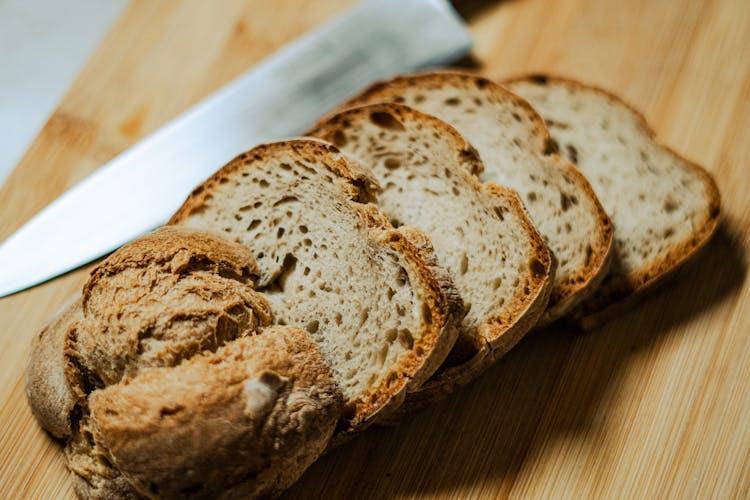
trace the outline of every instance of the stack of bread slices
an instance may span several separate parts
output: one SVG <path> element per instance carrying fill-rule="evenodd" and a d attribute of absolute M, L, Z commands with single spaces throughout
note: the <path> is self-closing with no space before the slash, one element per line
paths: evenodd
<path fill-rule="evenodd" d="M 432 72 L 398 77 L 372 86 L 314 125 L 303 138 L 261 145 L 235 158 L 192 192 L 167 226 L 122 248 L 96 267 L 82 292 L 35 337 L 27 374 L 27 397 L 42 427 L 67 442 L 65 453 L 78 495 L 85 498 L 268 496 L 286 489 L 322 452 L 372 425 L 397 420 L 475 378 L 532 329 L 566 319 L 590 328 L 636 299 L 703 247 L 718 226 L 719 193 L 709 173 L 656 142 L 643 117 L 610 93 L 566 79 L 535 75 L 497 83 L 472 73 Z"/>

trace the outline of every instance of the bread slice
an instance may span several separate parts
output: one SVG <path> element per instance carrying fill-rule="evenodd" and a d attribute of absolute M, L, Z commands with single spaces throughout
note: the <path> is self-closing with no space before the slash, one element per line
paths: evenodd
<path fill-rule="evenodd" d="M 342 152 L 370 169 L 382 187 L 378 197 L 378 205 L 385 210 L 394 226 L 409 225 L 423 230 L 433 243 L 439 261 L 449 272 L 464 302 L 466 314 L 460 326 L 459 340 L 441 370 L 416 392 L 407 396 L 407 400 L 422 400 L 451 391 L 454 385 L 468 381 L 497 357 L 506 352 L 535 324 L 545 308 L 551 286 L 551 258 L 543 241 L 528 218 L 517 194 L 512 190 L 489 183 L 481 184 L 475 176 L 484 168 L 475 150 L 449 125 L 434 117 L 399 104 L 381 103 L 346 110 L 320 121 L 308 134 L 333 142 Z"/>
<path fill-rule="evenodd" d="M 378 184 L 369 173 L 345 159 L 333 145 L 309 138 L 261 145 L 233 160 L 195 190 L 170 222 L 186 226 L 218 230 L 251 248 L 259 262 L 260 276 L 257 286 L 269 300 L 278 323 L 300 325 L 313 335 L 343 392 L 345 400 L 345 419 L 341 432 L 361 430 L 382 412 L 398 407 L 407 393 L 420 387 L 441 364 L 458 337 L 454 322 L 462 306 L 448 275 L 438 264 L 427 237 L 412 228 L 394 228 L 371 201 Z"/>
<path fill-rule="evenodd" d="M 381 101 L 399 102 L 439 118 L 451 124 L 477 149 L 485 167 L 480 179 L 512 188 L 519 192 L 531 218 L 558 262 L 548 309 L 539 324 L 546 324 L 562 316 L 590 293 L 602 279 L 608 266 L 613 229 L 611 223 L 587 181 L 573 165 L 563 161 L 551 151 L 549 136 L 543 121 L 525 101 L 485 78 L 462 72 L 433 72 L 397 77 L 389 81 L 375 84 L 351 100 L 347 105 L 370 103 Z"/>
<path fill-rule="evenodd" d="M 56 435 L 67 437 L 66 460 L 74 476 L 74 489 L 81 498 L 205 497 L 272 494 L 292 483 L 325 449 L 340 417 L 342 396 L 316 345 L 306 332 L 296 327 L 265 327 L 272 321 L 268 303 L 251 287 L 259 269 L 249 249 L 207 233 L 174 228 L 163 228 L 120 249 L 96 267 L 80 296 L 37 337 L 27 371 L 27 395 L 41 424 Z"/>
<path fill-rule="evenodd" d="M 574 313 L 583 326 L 593 327 L 622 308 L 616 305 L 624 301 L 626 305 L 686 260 L 708 241 L 717 227 L 720 211 L 720 196 L 715 182 L 705 170 L 657 142 L 652 131 L 641 114 L 609 92 L 567 79 L 534 74 L 505 82 L 509 88 L 531 102 L 546 121 L 559 152 L 575 162 L 589 179 L 615 225 L 614 260 L 610 274 L 597 292 Z"/>

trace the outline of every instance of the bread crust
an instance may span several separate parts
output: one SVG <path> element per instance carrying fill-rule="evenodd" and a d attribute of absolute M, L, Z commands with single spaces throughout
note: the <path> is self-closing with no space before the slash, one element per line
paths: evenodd
<path fill-rule="evenodd" d="M 671 246 L 659 260 L 649 267 L 630 274 L 603 295 L 598 294 L 581 303 L 571 314 L 571 319 L 584 329 L 595 328 L 640 301 L 645 294 L 671 276 L 675 270 L 691 259 L 698 251 L 704 247 L 714 234 L 720 222 L 721 206 L 720 194 L 716 182 L 707 170 L 657 140 L 655 131 L 650 127 L 644 115 L 632 105 L 616 94 L 595 85 L 548 73 L 536 73 L 511 77 L 500 82 L 506 84 L 529 82 L 544 85 L 551 83 L 565 86 L 569 88 L 598 93 L 628 110 L 636 120 L 641 131 L 656 145 L 676 158 L 702 180 L 708 195 L 708 203 L 702 221 L 685 240 Z"/>
<path fill-rule="evenodd" d="M 82 309 L 79 294 L 66 301 L 64 305 L 32 340 L 31 352 L 25 373 L 25 390 L 32 412 L 43 428 L 56 438 L 68 438 L 71 434 L 71 418 L 76 406 L 77 398 L 70 385 L 66 371 L 65 351 L 69 332 L 82 317 Z"/>
<path fill-rule="evenodd" d="M 389 80 L 374 83 L 342 105 L 339 110 L 368 103 L 398 100 L 397 96 L 400 89 L 443 84 L 454 81 L 460 84 L 469 84 L 485 89 L 522 108 L 533 124 L 534 134 L 537 138 L 537 155 L 547 159 L 550 165 L 563 171 L 587 197 L 592 211 L 597 221 L 597 232 L 591 244 L 592 254 L 582 268 L 564 283 L 555 283 L 546 311 L 537 323 L 540 328 L 560 318 L 590 296 L 609 270 L 610 258 L 614 229 L 609 218 L 590 184 L 584 176 L 557 154 L 547 128 L 542 118 L 528 102 L 487 78 L 466 71 L 450 70 L 433 70 L 398 76 Z"/>
<path fill-rule="evenodd" d="M 388 413 L 400 405 L 408 391 L 413 390 L 434 373 L 454 344 L 458 335 L 454 316 L 461 308 L 457 305 L 458 295 L 451 281 L 440 267 L 427 237 L 417 230 L 401 228 L 395 230 L 382 211 L 370 202 L 374 200 L 379 186 L 376 180 L 369 171 L 343 156 L 335 146 L 317 139 L 295 139 L 286 141 L 263 144 L 236 157 L 201 185 L 197 187 L 171 219 L 168 224 L 183 224 L 194 213 L 201 211 L 213 194 L 214 188 L 234 175 L 241 169 L 252 168 L 276 152 L 291 150 L 303 157 L 315 158 L 333 173 L 344 180 L 344 190 L 353 210 L 362 218 L 369 232 L 370 244 L 397 254 L 402 264 L 407 264 L 410 274 L 417 278 L 418 290 L 424 295 L 422 300 L 429 308 L 432 321 L 423 328 L 409 355 L 403 358 L 397 379 L 382 382 L 372 389 L 367 396 L 353 402 L 354 412 L 343 419 L 339 432 L 350 433 L 362 431 L 377 419 L 381 412 Z"/>

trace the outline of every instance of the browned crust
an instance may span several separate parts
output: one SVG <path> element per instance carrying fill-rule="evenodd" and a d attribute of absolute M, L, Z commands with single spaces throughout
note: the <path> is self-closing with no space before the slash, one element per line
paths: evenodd
<path fill-rule="evenodd" d="M 77 295 L 67 301 L 65 305 L 33 339 L 30 355 L 25 374 L 25 390 L 32 412 L 42 427 L 57 438 L 68 438 L 71 434 L 71 417 L 76 406 L 77 398 L 69 383 L 64 352 L 70 329 L 82 318 L 81 298 Z"/>
<path fill-rule="evenodd" d="M 150 265 L 172 261 L 176 255 L 181 254 L 185 258 L 179 259 L 181 267 L 173 270 L 176 272 L 197 266 L 209 266 L 215 274 L 224 275 L 251 286 L 259 274 L 257 262 L 251 252 L 243 246 L 227 244 L 220 235 L 198 230 L 188 230 L 177 227 L 163 227 L 124 246 L 110 256 L 93 270 L 89 279 L 83 289 L 83 299 L 85 303 L 94 285 L 104 277 L 118 273 L 127 268 L 140 267 L 146 263 Z"/>
<path fill-rule="evenodd" d="M 592 91 L 601 95 L 628 109 L 637 120 L 643 132 L 656 144 L 679 160 L 702 179 L 708 195 L 708 203 L 703 221 L 688 238 L 674 245 L 652 266 L 629 275 L 605 295 L 597 295 L 581 304 L 572 314 L 573 320 L 585 329 L 593 328 L 603 323 L 639 301 L 646 292 L 667 278 L 707 244 L 717 229 L 720 220 L 721 206 L 720 194 L 715 181 L 707 170 L 676 152 L 656 139 L 656 134 L 640 111 L 620 97 L 609 91 L 597 86 L 556 75 L 538 73 L 507 78 L 503 83 L 528 82 L 539 85 L 556 84 L 585 91 Z"/>
<path fill-rule="evenodd" d="M 373 390 L 367 399 L 353 402 L 355 407 L 354 415 L 343 420 L 342 432 L 356 432 L 362 430 L 374 420 L 381 411 L 389 411 L 400 403 L 407 391 L 428 378 L 441 363 L 455 341 L 457 333 L 451 319 L 454 312 L 452 283 L 448 287 L 445 277 L 439 275 L 434 264 L 436 260 L 431 247 L 424 244 L 425 237 L 402 230 L 394 230 L 387 218 L 375 205 L 365 203 L 373 199 L 378 186 L 377 182 L 367 170 L 345 159 L 334 145 L 315 139 L 297 139 L 261 145 L 239 156 L 217 172 L 190 195 L 184 204 L 170 220 L 169 224 L 179 224 L 201 208 L 212 195 L 214 186 L 228 179 L 242 168 L 252 168 L 256 162 L 262 162 L 268 155 L 290 148 L 301 155 L 320 160 L 331 172 L 343 178 L 346 182 L 344 188 L 354 210 L 365 220 L 369 229 L 373 244 L 395 251 L 411 267 L 410 271 L 419 277 L 424 287 L 433 322 L 422 331 L 410 355 L 404 359 L 400 375 L 397 379 L 383 382 Z"/>
<path fill-rule="evenodd" d="M 554 286 L 545 314 L 540 319 L 540 326 L 551 323 L 562 316 L 591 295 L 608 271 L 609 257 L 612 248 L 613 228 L 609 218 L 587 179 L 579 173 L 570 173 L 578 169 L 573 169 L 556 154 L 549 132 L 543 119 L 527 101 L 487 78 L 469 72 L 452 70 L 422 72 L 398 76 L 390 80 L 376 82 L 343 104 L 340 109 L 385 100 L 399 100 L 393 97 L 399 89 L 430 85 L 438 86 L 446 83 L 457 82 L 461 85 L 475 85 L 513 102 L 524 110 L 528 119 L 532 122 L 535 133 L 540 139 L 538 152 L 540 156 L 551 158 L 550 165 L 562 169 L 569 175 L 588 198 L 590 206 L 599 222 L 596 236 L 592 242 L 592 255 L 583 267 L 565 283 Z"/>
<path fill-rule="evenodd" d="M 175 367 L 162 367 L 145 371 L 124 384 L 118 384 L 93 392 L 89 398 L 91 414 L 83 434 L 78 434 L 67 451 L 69 462 L 77 473 L 76 492 L 85 497 L 135 497 L 196 498 L 253 497 L 276 494 L 291 484 L 322 452 L 333 431 L 341 409 L 341 395 L 325 362 L 309 335 L 298 327 L 269 327 L 258 335 L 235 340 L 213 353 L 203 353 Z M 95 460 L 102 455 L 104 462 Z"/>
<path fill-rule="evenodd" d="M 464 384 L 472 379 L 513 346 L 535 325 L 545 309 L 550 294 L 553 269 L 552 258 L 542 238 L 529 218 L 516 191 L 489 183 L 482 184 L 475 177 L 467 176 L 467 182 L 484 196 L 503 200 L 503 205 L 508 205 L 521 222 L 524 230 L 531 237 L 534 250 L 530 256 L 538 260 L 540 271 L 528 286 L 529 293 L 525 295 L 520 288 L 516 296 L 507 299 L 518 306 L 506 314 L 489 317 L 478 329 L 474 340 L 476 352 L 471 358 L 458 365 L 448 368 L 427 380 L 418 389 L 416 383 L 407 396 L 404 409 L 396 412 L 396 416 L 425 405 L 452 391 L 455 386 Z M 378 103 L 348 108 L 317 123 L 308 133 L 329 140 L 334 139 L 337 131 L 347 127 L 348 123 L 376 112 L 390 113 L 398 118 L 416 120 L 442 132 L 445 139 L 450 138 L 456 145 L 460 158 L 469 172 L 476 173 L 482 170 L 483 166 L 475 150 L 456 129 L 438 118 L 397 103 Z M 387 421 L 393 418 L 393 412 L 384 412 L 385 416 L 381 420 Z"/>

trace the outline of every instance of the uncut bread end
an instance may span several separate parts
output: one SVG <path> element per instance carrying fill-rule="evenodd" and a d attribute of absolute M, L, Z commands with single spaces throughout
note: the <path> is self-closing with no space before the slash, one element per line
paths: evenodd
<path fill-rule="evenodd" d="M 255 498 L 275 495 L 290 485 L 325 450 L 339 417 L 341 396 L 327 366 L 307 333 L 297 327 L 273 326 L 261 330 L 255 335 L 238 338 L 211 352 L 201 353 L 174 367 L 147 368 L 127 381 L 93 391 L 88 398 L 89 411 L 83 416 L 66 448 L 67 464 L 75 476 L 74 488 L 81 498 L 134 498 L 153 497 L 176 498 Z"/>
<path fill-rule="evenodd" d="M 544 75 L 530 75 L 509 80 L 505 84 L 533 104 L 547 123 L 553 139 L 561 154 L 574 161 L 589 179 L 616 227 L 613 248 L 613 262 L 610 272 L 596 292 L 573 313 L 574 319 L 585 328 L 594 327 L 636 302 L 643 293 L 662 281 L 706 244 L 717 228 L 720 215 L 720 195 L 715 182 L 707 171 L 657 142 L 653 131 L 640 113 L 616 96 L 599 88 L 560 77 Z"/>
<path fill-rule="evenodd" d="M 25 393 L 33 414 L 42 427 L 56 438 L 68 438 L 71 434 L 71 416 L 75 409 L 77 397 L 68 380 L 65 353 L 69 330 L 82 318 L 82 310 L 80 296 L 76 295 L 45 325 L 40 333 L 33 338 L 29 360 L 25 372 Z"/>
<path fill-rule="evenodd" d="M 309 138 L 261 145 L 235 159 L 196 189 L 169 223 L 216 230 L 252 249 L 260 268 L 258 287 L 270 301 L 277 322 L 300 325 L 310 332 L 331 368 L 346 398 L 343 432 L 359 431 L 374 421 L 380 413 L 390 411 L 402 401 L 406 393 L 419 387 L 438 367 L 456 341 L 455 315 L 462 307 L 449 277 L 438 265 L 428 241 L 416 230 L 392 227 L 383 213 L 368 201 L 374 199 L 377 183 L 367 171 L 345 159 L 333 145 Z"/>

